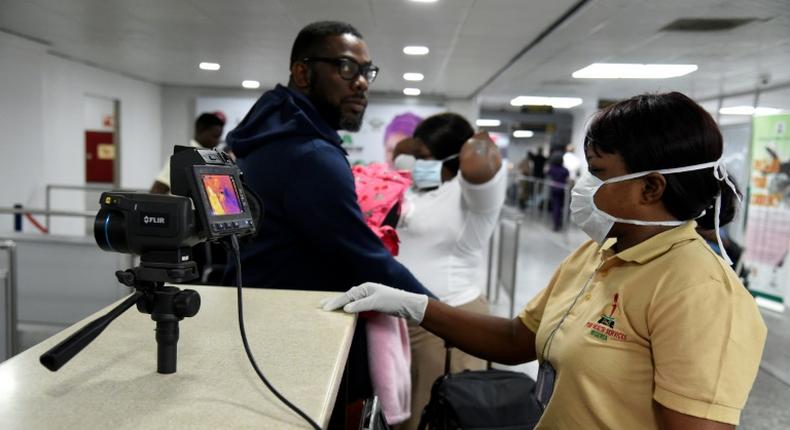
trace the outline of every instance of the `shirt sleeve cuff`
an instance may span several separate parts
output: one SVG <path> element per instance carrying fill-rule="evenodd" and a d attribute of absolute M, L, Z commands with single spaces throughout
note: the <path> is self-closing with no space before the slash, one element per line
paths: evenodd
<path fill-rule="evenodd" d="M 540 322 L 534 318 L 525 310 L 519 314 L 519 318 L 524 325 L 531 331 L 536 334 L 539 328 Z"/>
<path fill-rule="evenodd" d="M 709 420 L 731 424 L 738 425 L 741 411 L 741 409 L 728 406 L 710 403 L 706 401 L 687 397 L 670 391 L 656 385 L 653 397 L 655 401 L 665 407 L 684 414 Z"/>

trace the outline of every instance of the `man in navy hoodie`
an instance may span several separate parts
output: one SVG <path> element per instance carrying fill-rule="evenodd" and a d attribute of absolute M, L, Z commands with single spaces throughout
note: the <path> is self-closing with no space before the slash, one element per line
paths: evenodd
<path fill-rule="evenodd" d="M 264 213 L 256 237 L 241 249 L 243 285 L 247 286 L 286 289 L 342 291 L 367 281 L 377 282 L 413 292 L 431 295 L 407 269 L 395 260 L 366 224 L 356 199 L 354 179 L 337 130 L 356 131 L 360 128 L 367 103 L 368 86 L 375 78 L 379 69 L 372 65 L 366 45 L 358 31 L 348 24 L 336 22 L 316 22 L 302 29 L 294 42 L 290 62 L 290 78 L 287 88 L 281 85 L 263 94 L 236 129 L 229 133 L 226 139 L 248 184 L 261 197 Z M 348 372 L 344 377 L 346 402 L 371 396 L 364 323 L 357 326 L 348 361 Z M 342 427 L 345 411 L 339 401 L 329 428 Z M 225 279 L 231 279 L 236 267 L 229 267 Z"/>
<path fill-rule="evenodd" d="M 368 87 L 376 77 L 379 68 L 372 65 L 366 45 L 360 33 L 351 25 L 338 22 L 315 22 L 301 30 L 293 45 L 290 62 L 290 78 L 287 88 L 280 85 L 262 95 L 243 120 L 226 138 L 249 185 L 262 199 L 264 213 L 257 237 L 241 249 L 244 286 L 289 289 L 341 291 L 367 281 L 374 281 L 416 293 L 430 294 L 403 265 L 397 262 L 367 226 L 357 202 L 353 175 L 337 130 L 359 131 L 366 106 Z"/>

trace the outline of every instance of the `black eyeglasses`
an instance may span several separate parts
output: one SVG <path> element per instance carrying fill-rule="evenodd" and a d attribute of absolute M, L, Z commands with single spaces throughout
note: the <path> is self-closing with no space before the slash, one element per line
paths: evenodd
<path fill-rule="evenodd" d="M 352 59 L 345 57 L 336 58 L 324 57 L 308 57 L 301 60 L 305 62 L 318 61 L 333 64 L 338 68 L 339 74 L 343 79 L 349 81 L 353 80 L 359 76 L 363 76 L 369 84 L 375 80 L 379 71 L 379 67 L 369 64 L 361 65 Z"/>

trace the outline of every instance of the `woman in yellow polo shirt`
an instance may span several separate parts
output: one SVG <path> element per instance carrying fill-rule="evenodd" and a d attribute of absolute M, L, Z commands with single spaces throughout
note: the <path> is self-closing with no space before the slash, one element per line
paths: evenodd
<path fill-rule="evenodd" d="M 757 372 L 767 331 L 755 303 L 725 261 L 718 257 L 695 231 L 696 224 L 716 229 L 732 220 L 739 197 L 722 164 L 722 137 L 711 115 L 683 94 L 673 93 L 636 96 L 598 112 L 591 124 L 584 142 L 589 171 L 573 188 L 571 207 L 573 221 L 592 238 L 563 261 L 550 282 L 514 320 L 465 312 L 422 296 L 368 282 L 326 302 L 325 310 L 342 308 L 348 312 L 376 310 L 408 318 L 469 353 L 496 362 L 512 364 L 540 360 L 537 396 L 545 408 L 537 429 L 730 429 L 736 426 Z"/>

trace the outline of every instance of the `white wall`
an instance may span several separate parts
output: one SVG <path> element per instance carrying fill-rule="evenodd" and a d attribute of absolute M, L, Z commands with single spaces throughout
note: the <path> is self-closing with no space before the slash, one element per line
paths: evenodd
<path fill-rule="evenodd" d="M 83 126 L 86 131 L 115 132 L 114 125 L 115 120 L 114 107 L 114 100 L 106 98 L 89 95 L 83 96 Z M 105 123 L 104 119 L 109 116 L 112 122 L 109 124 Z"/>
<path fill-rule="evenodd" d="M 2 145 L 4 153 L 0 160 L 0 178 L 6 186 L 0 188 L 0 206 L 7 207 L 19 202 L 29 207 L 44 208 L 45 184 L 81 185 L 85 183 L 83 98 L 85 94 L 120 100 L 120 186 L 127 188 L 148 188 L 161 165 L 161 89 L 159 85 L 148 83 L 51 55 L 43 46 L 0 32 L 0 126 L 5 133 Z M 71 192 L 54 192 L 52 208 L 68 210 L 84 210 L 84 202 L 81 195 Z M 83 234 L 84 219 L 72 218 L 53 218 L 52 233 Z M 0 216 L 0 232 L 10 231 L 13 227 L 10 215 Z"/>
<path fill-rule="evenodd" d="M 0 159 L 0 173 L 3 185 L 0 189 L 0 207 L 11 207 L 14 203 L 31 204 L 38 180 L 43 174 L 43 132 L 40 120 L 43 116 L 44 103 L 43 90 L 43 71 L 45 64 L 45 51 L 40 46 L 15 37 L 7 37 L 0 32 L 0 93 L 0 129 L 5 132 L 1 143 L 3 155 Z M 0 215 L 0 228 L 4 231 L 12 230 L 12 215 Z"/>

